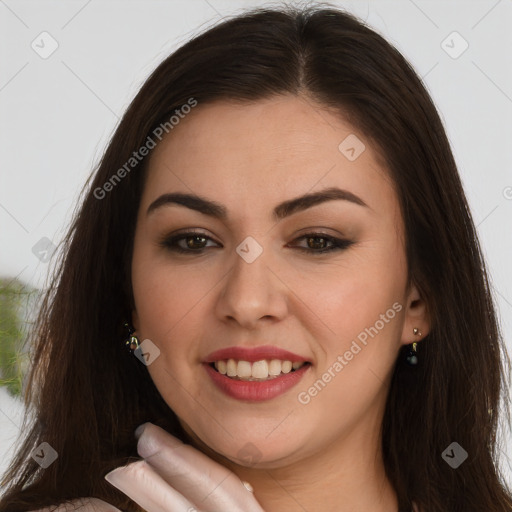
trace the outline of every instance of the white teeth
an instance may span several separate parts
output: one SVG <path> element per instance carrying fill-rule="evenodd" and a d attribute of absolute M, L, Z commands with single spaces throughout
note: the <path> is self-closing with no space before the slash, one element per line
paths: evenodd
<path fill-rule="evenodd" d="M 237 374 L 237 362 L 233 359 L 229 359 L 227 362 L 227 375 L 230 377 L 235 377 Z"/>
<path fill-rule="evenodd" d="M 254 362 L 252 365 L 252 377 L 255 378 L 259 378 L 261 379 L 269 377 L 268 364 L 266 360 L 262 360 L 260 361 Z"/>
<path fill-rule="evenodd" d="M 251 367 L 251 363 L 247 361 L 238 361 L 237 371 L 237 375 L 242 378 L 247 378 L 251 377 L 252 371 Z"/>
<path fill-rule="evenodd" d="M 270 361 L 269 368 L 269 374 L 272 375 L 279 375 L 281 372 L 281 361 L 279 360 L 274 359 Z"/>
<path fill-rule="evenodd" d="M 226 361 L 221 360 L 216 362 L 215 365 L 216 368 L 219 372 L 220 373 L 225 375 L 227 372 L 227 365 Z"/>
<path fill-rule="evenodd" d="M 271 379 L 283 374 L 289 373 L 293 370 L 297 370 L 305 364 L 304 362 L 292 362 L 288 360 L 283 361 L 275 359 L 269 360 L 261 360 L 253 363 L 242 360 L 229 359 L 216 361 L 214 365 L 218 372 L 229 377 L 244 380 L 260 380 Z"/>
<path fill-rule="evenodd" d="M 286 374 L 287 373 L 289 373 L 292 369 L 292 362 L 290 361 L 283 361 L 281 367 L 281 371 Z"/>

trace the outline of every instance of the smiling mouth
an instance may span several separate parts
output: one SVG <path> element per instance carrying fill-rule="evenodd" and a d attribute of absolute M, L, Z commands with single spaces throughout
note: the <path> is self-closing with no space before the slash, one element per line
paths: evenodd
<path fill-rule="evenodd" d="M 252 363 L 245 361 L 238 361 L 231 359 L 229 360 L 223 360 L 210 363 L 208 365 L 217 372 L 228 378 L 233 380 L 253 382 L 263 382 L 275 379 L 294 372 L 303 367 L 312 363 L 302 361 L 298 362 L 275 360 L 263 360 Z"/>

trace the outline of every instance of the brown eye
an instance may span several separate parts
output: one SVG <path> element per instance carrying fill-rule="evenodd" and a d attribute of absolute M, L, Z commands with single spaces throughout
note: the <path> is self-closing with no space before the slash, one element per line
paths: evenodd
<path fill-rule="evenodd" d="M 169 250 L 176 252 L 194 254 L 192 253 L 200 254 L 205 249 L 213 246 L 208 246 L 208 240 L 216 244 L 211 238 L 203 234 L 190 232 L 164 238 L 160 243 L 161 246 Z"/>
<path fill-rule="evenodd" d="M 308 247 L 312 249 L 325 249 L 328 242 L 329 241 L 325 238 L 321 237 L 308 237 L 307 240 Z"/>
<path fill-rule="evenodd" d="M 200 249 L 204 248 L 207 240 L 207 238 L 203 236 L 199 235 L 195 235 L 184 238 L 186 245 L 189 249 Z"/>
<path fill-rule="evenodd" d="M 292 246 L 304 252 L 315 255 L 329 253 L 329 252 L 342 250 L 347 248 L 355 242 L 349 240 L 336 238 L 320 233 L 309 233 L 297 239 L 296 241 L 305 240 L 306 244 L 306 247 L 302 246 Z"/>

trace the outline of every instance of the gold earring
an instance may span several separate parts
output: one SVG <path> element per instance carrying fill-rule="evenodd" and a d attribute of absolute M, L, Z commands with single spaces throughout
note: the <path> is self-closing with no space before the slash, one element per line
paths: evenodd
<path fill-rule="evenodd" d="M 125 345 L 131 353 L 135 353 L 134 352 L 139 346 L 140 345 L 139 340 L 137 336 L 133 334 L 136 331 L 126 322 L 125 321 L 124 326 L 128 332 L 128 337 L 125 341 Z"/>
<path fill-rule="evenodd" d="M 407 363 L 412 366 L 416 366 L 418 362 L 417 347 L 418 342 L 414 341 L 412 343 L 406 358 Z M 418 328 L 413 328 L 413 334 L 416 336 L 422 336 L 422 334 L 419 330 Z"/>

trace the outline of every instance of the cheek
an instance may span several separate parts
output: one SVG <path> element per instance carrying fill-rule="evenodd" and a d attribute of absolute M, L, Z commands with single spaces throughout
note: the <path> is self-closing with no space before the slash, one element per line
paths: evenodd
<path fill-rule="evenodd" d="M 204 315 L 205 292 L 210 288 L 202 272 L 186 270 L 157 260 L 145 246 L 139 250 L 135 247 L 132 265 L 132 282 L 138 321 L 138 332 L 141 339 L 150 339 L 160 349 L 160 354 L 147 369 L 160 394 L 171 409 L 180 417 L 189 417 L 190 397 L 200 395 L 200 388 L 195 388 L 197 380 L 191 373 L 191 367 L 197 366 L 198 352 L 193 340 L 200 339 L 203 324 L 200 320 Z"/>
<path fill-rule="evenodd" d="M 335 285 L 331 282 L 315 299 L 316 306 L 320 308 L 322 320 L 329 326 L 329 335 L 317 338 L 321 356 L 314 375 L 297 390 L 297 401 L 309 417 L 323 418 L 323 424 L 329 424 L 336 428 L 347 428 L 358 423 L 365 414 L 374 414 L 377 422 L 379 409 L 375 404 L 385 402 L 386 384 L 391 374 L 398 351 L 403 318 L 405 277 L 403 268 L 398 258 L 379 257 L 368 259 L 364 264 L 360 261 L 356 267 L 345 269 Z"/>
<path fill-rule="evenodd" d="M 347 323 L 365 327 L 369 322 L 373 323 L 379 318 L 379 314 L 390 308 L 395 301 L 403 300 L 407 277 L 407 270 L 403 250 L 398 241 L 382 239 L 365 241 L 337 262 L 324 265 L 317 270 L 297 273 L 294 279 L 290 273 L 289 277 L 297 282 L 302 281 L 301 292 L 306 294 L 319 310 L 336 324 L 346 325 Z"/>
<path fill-rule="evenodd" d="M 138 328 L 142 335 L 163 342 L 186 325 L 189 317 L 194 314 L 194 310 L 201 307 L 202 301 L 215 284 L 212 274 L 204 271 L 199 265 L 190 266 L 172 263 L 166 257 L 165 253 L 155 256 L 148 243 L 135 244 L 132 266 L 132 285 L 139 324 Z"/>
<path fill-rule="evenodd" d="M 403 316 L 407 273 L 403 251 L 398 243 L 384 243 L 376 242 L 372 245 L 368 242 L 359 254 L 365 254 L 360 257 L 348 258 L 343 266 L 339 266 L 331 272 L 326 273 L 322 287 L 316 286 L 316 293 L 311 294 L 311 303 L 329 329 L 329 335 L 319 340 L 326 358 L 322 363 L 328 369 L 336 360 L 337 356 L 347 354 L 352 373 L 358 369 L 363 373 L 367 372 L 369 367 L 384 378 L 392 366 L 398 351 Z M 351 376 L 357 382 L 357 374 Z"/>
<path fill-rule="evenodd" d="M 222 273 L 217 274 L 197 264 L 193 265 L 177 264 L 169 261 L 166 255 L 155 255 L 148 242 L 135 245 L 132 266 L 132 283 L 138 322 L 138 332 L 143 339 L 149 338 L 160 350 L 160 356 L 147 368 L 154 383 L 167 404 L 181 417 L 188 417 L 194 402 L 189 396 L 199 397 L 201 393 L 201 388 L 198 383 L 197 372 L 204 372 L 199 363 L 201 355 L 199 341 L 205 338 L 206 323 L 214 307 L 212 299 Z"/>

